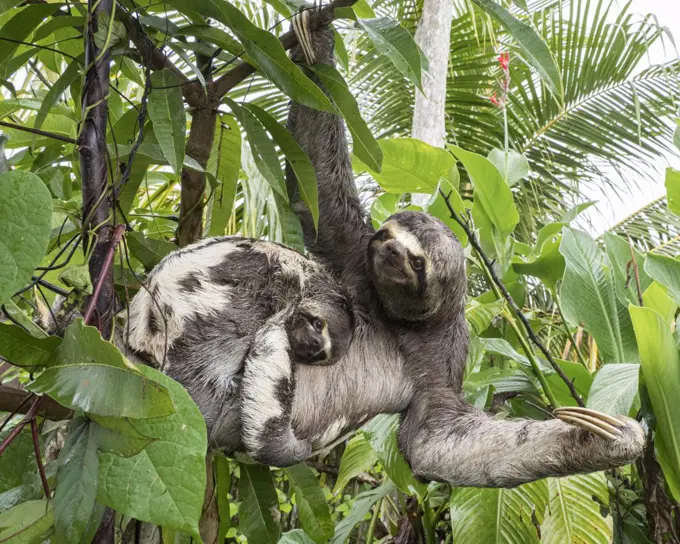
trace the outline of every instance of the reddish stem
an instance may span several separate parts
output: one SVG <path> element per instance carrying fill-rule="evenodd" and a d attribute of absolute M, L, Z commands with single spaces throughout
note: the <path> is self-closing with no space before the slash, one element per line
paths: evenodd
<path fill-rule="evenodd" d="M 122 238 L 125 229 L 125 225 L 117 225 L 114 230 L 110 246 L 105 259 L 98 281 L 84 317 L 85 324 L 91 324 L 91 319 L 105 279 L 106 277 L 106 273 L 111 266 L 115 253 L 115 251 Z"/>
<path fill-rule="evenodd" d="M 43 487 L 45 494 L 45 496 L 48 500 L 50 497 L 50 491 L 45 472 L 41 456 L 39 441 L 37 422 L 34 416 L 30 423 L 31 427 L 34 450 L 39 471 Z"/>
<path fill-rule="evenodd" d="M 41 396 L 36 399 L 22 421 L 16 425 L 0 445 L 0 458 L 6 449 L 21 431 L 26 424 L 30 423 L 33 419 L 45 397 Z"/>

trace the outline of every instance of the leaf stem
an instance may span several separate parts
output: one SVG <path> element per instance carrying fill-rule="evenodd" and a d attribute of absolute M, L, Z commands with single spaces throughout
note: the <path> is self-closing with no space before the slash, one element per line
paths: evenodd
<path fill-rule="evenodd" d="M 369 527 L 367 533 L 365 543 L 370 544 L 373 542 L 375 529 L 379 515 L 380 510 L 382 505 L 383 499 L 380 499 L 375 506 L 374 510 Z"/>

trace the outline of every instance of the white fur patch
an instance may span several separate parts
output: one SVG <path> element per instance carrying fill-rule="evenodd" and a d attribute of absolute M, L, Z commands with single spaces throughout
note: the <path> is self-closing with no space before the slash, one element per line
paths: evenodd
<path fill-rule="evenodd" d="M 414 256 L 425 257 L 425 253 L 418 238 L 411 232 L 403 228 L 395 221 L 389 221 L 383 225 L 382 228 L 387 228 L 394 238 L 398 241 Z"/>

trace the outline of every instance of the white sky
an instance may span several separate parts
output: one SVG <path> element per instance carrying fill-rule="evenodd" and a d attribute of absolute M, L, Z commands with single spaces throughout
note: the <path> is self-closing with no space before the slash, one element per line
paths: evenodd
<path fill-rule="evenodd" d="M 599 203 L 582 215 L 593 224 L 588 228 L 595 234 L 599 234 L 646 204 L 660 197 L 665 193 L 664 182 L 664 170 L 669 165 L 680 169 L 680 158 L 676 156 L 670 156 L 658 161 L 653 181 L 641 178 L 636 181 L 637 186 L 630 186 L 626 192 L 620 191 L 615 194 L 611 189 L 602 191 L 584 191 L 584 200 L 595 200 Z M 676 46 L 680 49 L 680 0 L 632 0 L 631 12 L 643 15 L 650 13 L 657 16 L 659 24 L 668 28 L 675 39 Z M 659 42 L 650 53 L 650 63 L 654 64 L 672 60 L 676 57 L 676 53 L 671 43 L 667 39 L 665 49 Z M 618 179 L 616 173 L 612 172 L 613 180 Z M 620 5 L 624 5 L 624 0 L 617 0 Z M 622 180 L 618 185 L 623 186 Z"/>

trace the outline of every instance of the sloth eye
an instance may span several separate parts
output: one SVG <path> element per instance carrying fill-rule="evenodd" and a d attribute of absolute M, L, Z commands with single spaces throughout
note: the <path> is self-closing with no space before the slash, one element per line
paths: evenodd
<path fill-rule="evenodd" d="M 324 323 L 321 319 L 317 318 L 315 318 L 312 323 L 315 330 L 320 333 L 322 332 Z"/>
<path fill-rule="evenodd" d="M 412 266 L 414 270 L 422 270 L 424 267 L 424 259 L 421 257 L 413 257 L 415 258 L 411 258 L 411 266 Z"/>

